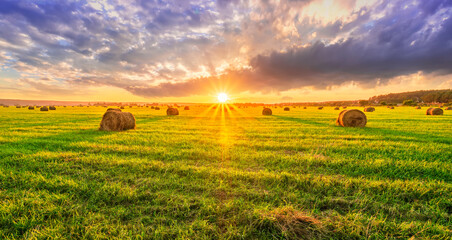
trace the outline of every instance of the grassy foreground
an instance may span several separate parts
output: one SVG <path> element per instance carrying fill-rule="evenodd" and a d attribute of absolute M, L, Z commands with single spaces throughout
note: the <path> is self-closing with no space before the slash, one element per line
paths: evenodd
<path fill-rule="evenodd" d="M 362 129 L 335 127 L 335 120 L 339 112 L 328 106 L 324 110 L 295 108 L 288 112 L 273 108 L 273 116 L 261 116 L 262 108 L 248 108 L 225 112 L 205 107 L 193 107 L 188 111 L 180 109 L 180 116 L 168 117 L 164 108 L 158 111 L 148 108 L 125 108 L 136 116 L 137 129 L 123 132 L 102 132 L 97 130 L 105 107 L 67 107 L 48 112 L 0 107 L 0 239 L 226 239 L 452 239 L 452 111 L 445 111 L 445 116 L 425 116 L 426 107 L 419 111 L 409 107 L 390 109 L 377 107 L 375 112 L 367 113 L 368 125 Z"/>

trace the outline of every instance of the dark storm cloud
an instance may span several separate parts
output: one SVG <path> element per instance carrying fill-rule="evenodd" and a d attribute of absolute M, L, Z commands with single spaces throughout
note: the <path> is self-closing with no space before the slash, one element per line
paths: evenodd
<path fill-rule="evenodd" d="M 351 80 L 358 82 L 366 82 L 378 80 L 383 81 L 398 76 L 422 71 L 426 73 L 438 72 L 444 74 L 452 74 L 452 18 L 444 19 L 442 15 L 433 21 L 435 25 L 430 26 L 426 19 L 441 10 L 447 10 L 439 7 L 451 6 L 450 1 L 436 1 L 436 4 L 413 6 L 403 9 L 404 2 L 395 5 L 386 16 L 373 23 L 374 27 L 361 37 L 359 35 L 333 44 L 325 44 L 321 42 L 317 42 L 308 47 L 290 50 L 284 53 L 276 52 L 266 56 L 257 56 L 251 60 L 251 65 L 255 71 L 274 80 L 268 84 L 278 86 L 279 90 L 291 88 L 293 85 L 323 87 L 327 85 L 339 84 Z M 434 26 L 437 31 L 431 31 Z M 357 31 L 365 31 L 363 28 Z M 446 12 L 451 13 L 449 8 Z"/>

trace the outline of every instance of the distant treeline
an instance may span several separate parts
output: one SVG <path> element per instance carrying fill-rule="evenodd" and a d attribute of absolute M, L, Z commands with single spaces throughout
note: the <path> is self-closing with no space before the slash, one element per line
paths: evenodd
<path fill-rule="evenodd" d="M 418 103 L 448 103 L 452 101 L 452 89 L 446 89 L 444 90 L 426 90 L 409 92 L 397 93 L 393 93 L 371 97 L 368 102 L 374 103 L 378 103 L 397 104 L 405 102 L 403 101 L 411 100 Z"/>

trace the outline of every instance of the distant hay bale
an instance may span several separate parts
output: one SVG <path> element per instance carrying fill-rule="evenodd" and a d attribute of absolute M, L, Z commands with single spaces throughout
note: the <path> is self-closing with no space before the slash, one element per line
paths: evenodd
<path fill-rule="evenodd" d="M 318 110 L 322 110 L 323 109 L 322 105 L 321 107 L 318 107 Z"/>
<path fill-rule="evenodd" d="M 40 108 L 40 111 L 49 111 L 49 109 L 45 106 L 44 106 Z"/>
<path fill-rule="evenodd" d="M 364 110 L 364 112 L 374 112 L 375 110 L 375 108 L 373 107 L 366 107 Z"/>
<path fill-rule="evenodd" d="M 334 110 L 340 110 L 340 108 L 339 107 L 335 107 Z"/>
<path fill-rule="evenodd" d="M 28 109 L 30 110 L 34 110 L 34 107 L 33 106 L 29 106 Z"/>
<path fill-rule="evenodd" d="M 415 109 L 421 109 L 421 107 L 420 106 L 416 106 Z"/>
<path fill-rule="evenodd" d="M 122 113 L 120 109 L 108 109 L 104 114 L 101 121 L 99 130 L 104 131 L 121 131 L 131 129 L 135 129 L 136 125 L 136 122 L 134 117 L 132 113 L 127 112 L 123 112 Z"/>
<path fill-rule="evenodd" d="M 151 106 L 151 109 L 155 109 L 155 107 L 153 106 Z"/>
<path fill-rule="evenodd" d="M 349 110 L 343 110 L 339 115 L 336 121 L 336 122 L 339 126 L 348 127 L 365 127 L 365 126 L 367 122 L 367 118 L 365 114 L 361 111 L 357 109 L 353 109 Z"/>
<path fill-rule="evenodd" d="M 389 109 L 395 109 L 394 106 L 390 106 Z"/>
<path fill-rule="evenodd" d="M 272 115 L 272 110 L 269 108 L 264 108 L 262 112 L 263 115 Z"/>
<path fill-rule="evenodd" d="M 56 110 L 56 107 L 55 106 L 51 106 L 50 105 L 49 110 Z"/>
<path fill-rule="evenodd" d="M 16 108 L 21 108 L 21 106 L 16 106 Z"/>
<path fill-rule="evenodd" d="M 177 108 L 171 108 L 171 107 L 167 109 L 167 113 L 168 117 L 170 115 L 179 115 L 179 112 Z"/>
<path fill-rule="evenodd" d="M 427 108 L 426 115 L 443 115 L 443 110 L 440 108 L 429 108 L 428 110 Z"/>
<path fill-rule="evenodd" d="M 160 110 L 160 108 L 159 107 L 155 107 L 155 110 Z"/>
<path fill-rule="evenodd" d="M 124 109 L 124 106 L 121 106 L 120 109 Z"/>
<path fill-rule="evenodd" d="M 284 110 L 285 111 L 290 111 L 290 108 L 289 107 L 285 107 Z"/>
<path fill-rule="evenodd" d="M 185 106 L 184 109 L 185 110 L 190 110 L 189 106 Z"/>
<path fill-rule="evenodd" d="M 303 109 L 307 109 L 306 105 L 304 108 L 303 106 Z"/>

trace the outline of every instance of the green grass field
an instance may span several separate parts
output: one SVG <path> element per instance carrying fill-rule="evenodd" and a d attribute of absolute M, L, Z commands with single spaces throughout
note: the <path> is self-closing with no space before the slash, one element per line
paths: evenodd
<path fill-rule="evenodd" d="M 60 107 L 55 111 L 43 111 L 0 107 L 0 239 L 294 239 L 452 239 L 452 111 L 445 111 L 444 116 L 425 116 L 426 107 L 419 111 L 411 107 L 399 107 L 393 110 L 377 107 L 375 112 L 367 113 L 368 123 L 366 128 L 344 128 L 334 125 L 339 112 L 330 107 L 320 110 L 314 107 L 290 109 L 289 113 L 280 108 L 273 109 L 273 116 L 261 116 L 262 108 L 247 108 L 229 112 L 193 106 L 188 112 L 180 109 L 180 116 L 167 117 L 165 107 L 158 111 L 148 108 L 125 108 L 136 116 L 137 129 L 121 132 L 103 132 L 97 130 L 105 107 Z"/>

